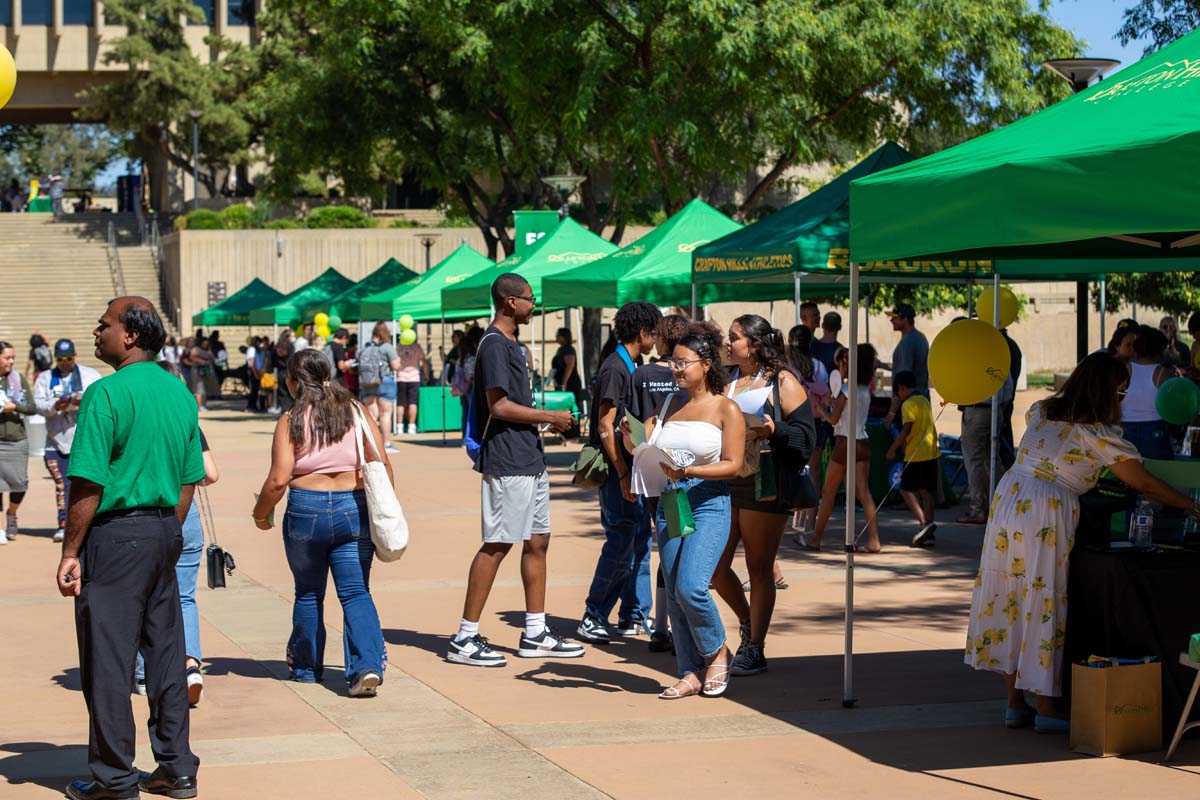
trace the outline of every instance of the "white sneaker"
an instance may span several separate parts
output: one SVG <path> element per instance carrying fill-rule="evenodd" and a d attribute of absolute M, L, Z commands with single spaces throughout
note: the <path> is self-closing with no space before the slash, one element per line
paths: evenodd
<path fill-rule="evenodd" d="M 385 452 L 394 453 L 400 452 L 399 448 L 395 447 L 391 441 L 385 442 Z"/>
<path fill-rule="evenodd" d="M 274 406 L 268 409 L 268 413 L 277 415 L 282 413 L 281 407 L 277 406 Z"/>
<path fill-rule="evenodd" d="M 466 639 L 458 640 L 452 637 L 448 646 L 446 659 L 451 662 L 468 665 L 493 668 L 506 666 L 506 660 L 503 655 L 492 650 L 486 638 L 478 635 Z"/>
<path fill-rule="evenodd" d="M 197 706 L 201 701 L 203 694 L 203 676 L 200 668 L 196 666 L 188 666 L 186 673 L 186 680 L 189 705 L 193 707 Z"/>
<path fill-rule="evenodd" d="M 63 528 L 59 528 L 54 534 L 52 538 L 52 542 L 60 543 L 64 541 L 65 537 L 65 531 Z"/>
<path fill-rule="evenodd" d="M 8 538 L 5 530 L 0 529 L 0 545 L 8 544 Z"/>
<path fill-rule="evenodd" d="M 353 683 L 349 689 L 349 693 L 351 697 L 374 697 L 377 693 L 377 688 L 381 682 L 381 678 L 379 674 L 373 671 L 366 671 Z"/>

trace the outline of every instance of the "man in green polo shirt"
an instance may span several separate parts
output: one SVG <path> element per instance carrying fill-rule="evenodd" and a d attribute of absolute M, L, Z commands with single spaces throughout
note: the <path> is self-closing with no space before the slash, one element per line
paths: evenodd
<path fill-rule="evenodd" d="M 72 482 L 62 557 L 57 573 L 57 584 L 63 596 L 74 596 L 82 687 L 90 718 L 88 757 L 93 781 L 75 781 L 66 788 L 66 795 L 77 800 L 124 800 L 144 792 L 178 798 L 195 797 L 198 760 L 190 750 L 184 636 L 175 566 L 182 547 L 181 524 L 191 504 L 195 483 L 204 479 L 197 406 L 183 383 L 154 363 L 166 337 L 161 319 L 148 299 L 124 296 L 111 302 L 94 332 L 97 357 L 117 370 L 88 387 L 81 402 L 68 474 Z M 134 769 L 135 731 L 130 699 L 133 665 L 140 645 L 145 661 L 150 741 L 158 767 L 152 775 Z"/>

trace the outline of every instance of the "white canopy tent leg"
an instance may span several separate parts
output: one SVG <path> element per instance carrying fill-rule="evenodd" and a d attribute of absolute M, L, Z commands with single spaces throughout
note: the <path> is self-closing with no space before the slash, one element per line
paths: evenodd
<path fill-rule="evenodd" d="M 793 273 L 794 282 L 794 286 L 795 324 L 800 324 L 801 320 L 801 313 L 800 309 L 801 301 L 801 273 L 798 271 Z"/>
<path fill-rule="evenodd" d="M 403 419 L 398 413 L 396 397 L 390 398 L 392 407 L 391 435 L 394 436 L 399 433 L 398 425 L 399 421 Z M 399 325 L 397 320 L 393 320 L 393 350 L 397 349 L 399 345 Z M 390 370 L 390 364 L 386 368 Z"/>
<path fill-rule="evenodd" d="M 848 708 L 852 707 L 856 701 L 853 688 L 853 612 L 854 590 L 854 552 L 856 533 L 855 497 L 856 493 L 856 440 L 851 438 L 856 436 L 858 407 L 857 397 L 858 341 L 859 264 L 852 261 L 850 265 L 850 289 L 848 375 L 843 377 L 843 386 L 849 387 L 846 411 L 850 435 L 847 442 L 847 462 L 845 482 L 846 495 L 845 518 L 845 612 L 843 687 L 842 706 Z"/>
<path fill-rule="evenodd" d="M 991 414 L 990 425 L 991 439 L 990 443 L 989 482 L 988 504 L 990 509 L 991 499 L 994 494 L 997 481 L 998 423 L 998 415 L 999 411 L 997 398 L 998 392 L 991 398 Z M 993 273 L 993 322 L 996 329 L 1000 329 L 1000 295 L 999 291 L 1000 287 L 998 274 Z"/>
<path fill-rule="evenodd" d="M 691 307 L 690 314 L 691 320 L 695 321 L 697 313 L 697 288 L 693 274 L 693 277 L 691 287 Z"/>
<path fill-rule="evenodd" d="M 1100 284 L 1100 316 L 1099 320 L 1100 342 L 1099 346 L 1102 350 L 1107 344 L 1106 335 L 1106 295 L 1107 275 L 1101 277 Z"/>

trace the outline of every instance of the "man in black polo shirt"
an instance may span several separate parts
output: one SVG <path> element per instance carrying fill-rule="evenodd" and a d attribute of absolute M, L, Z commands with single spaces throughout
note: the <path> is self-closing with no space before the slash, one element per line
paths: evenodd
<path fill-rule="evenodd" d="M 631 458 L 618 438 L 618 424 L 632 401 L 632 377 L 638 360 L 652 351 L 655 343 L 654 335 L 662 319 L 660 310 L 649 302 L 631 302 L 622 306 L 614 317 L 613 328 L 618 344 L 614 352 L 601 364 L 592 385 L 589 441 L 602 449 L 608 462 L 609 474 L 607 481 L 599 490 L 601 521 L 606 537 L 586 601 L 585 612 L 576 633 L 586 641 L 603 644 L 612 640 L 607 625 L 609 615 L 619 599 L 618 632 L 624 635 L 635 635 L 641 630 L 652 634 L 650 615 L 652 603 L 649 575 L 650 547 L 650 528 L 644 504 L 640 498 L 632 494 L 630 483 Z"/>
<path fill-rule="evenodd" d="M 181 524 L 190 509 L 195 484 L 205 478 L 196 404 L 182 382 L 155 364 L 166 337 L 161 320 L 150 301 L 136 296 L 112 300 L 94 332 L 97 357 L 117 370 L 88 387 L 80 405 L 68 473 L 71 483 L 66 533 L 56 579 L 62 596 L 74 597 L 82 688 L 90 719 L 88 758 L 93 782 L 75 781 L 65 789 L 67 796 L 79 800 L 136 798 L 140 791 L 178 798 L 195 797 L 198 760 L 190 750 L 184 633 L 175 567 L 183 544 Z M 129 697 L 139 643 L 145 663 L 151 749 L 159 766 L 152 775 L 134 770 L 135 730 Z"/>

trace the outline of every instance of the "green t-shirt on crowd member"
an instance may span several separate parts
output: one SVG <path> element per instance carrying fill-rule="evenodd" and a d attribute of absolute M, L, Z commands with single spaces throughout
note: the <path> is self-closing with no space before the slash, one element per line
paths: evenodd
<path fill-rule="evenodd" d="M 88 387 L 82 400 L 68 470 L 69 478 L 82 478 L 104 487 L 97 513 L 137 508 L 177 506 L 182 485 L 195 483 L 205 478 L 196 402 L 181 381 L 153 362 L 141 362 L 128 365 Z"/>

